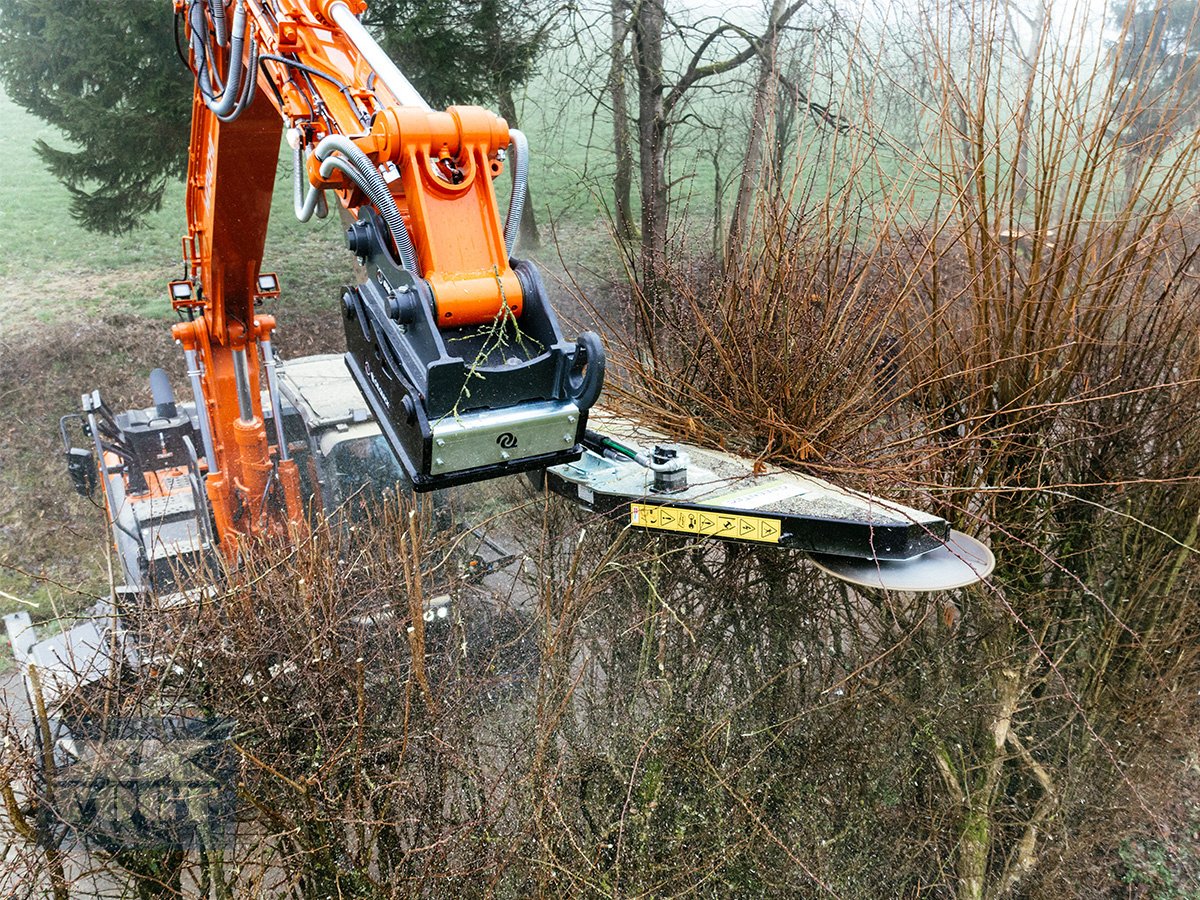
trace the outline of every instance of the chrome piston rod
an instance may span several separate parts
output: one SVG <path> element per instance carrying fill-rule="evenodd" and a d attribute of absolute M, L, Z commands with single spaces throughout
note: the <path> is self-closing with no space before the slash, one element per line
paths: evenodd
<path fill-rule="evenodd" d="M 397 102 L 403 106 L 415 106 L 427 109 L 431 108 L 415 88 L 373 38 L 346 4 L 339 0 L 329 6 L 329 15 L 362 55 Z"/>
<path fill-rule="evenodd" d="M 278 451 L 280 461 L 285 461 L 289 459 L 288 449 L 284 434 L 283 419 L 279 388 L 276 370 L 276 360 L 269 340 L 260 341 L 263 350 L 264 364 L 276 434 Z"/>
<path fill-rule="evenodd" d="M 206 400 L 203 391 L 201 379 L 201 372 L 196 352 L 192 350 L 185 350 L 184 354 L 188 377 L 190 382 L 206 460 L 209 474 L 216 474 L 218 468 L 211 433 Z"/>

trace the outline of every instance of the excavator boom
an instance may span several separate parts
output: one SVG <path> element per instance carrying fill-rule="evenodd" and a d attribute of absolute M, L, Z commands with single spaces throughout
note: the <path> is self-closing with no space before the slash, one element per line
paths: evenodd
<path fill-rule="evenodd" d="M 533 265 L 512 258 L 525 192 L 529 154 L 523 136 L 499 117 L 472 105 L 432 111 L 360 23 L 362 0 L 177 0 L 196 78 L 187 191 L 188 233 L 183 245 L 188 277 L 171 285 L 173 305 L 186 318 L 173 331 L 199 381 L 198 405 L 208 468 L 206 482 L 219 538 L 280 530 L 301 517 L 298 479 L 281 434 L 271 451 L 260 398 L 264 371 L 268 398 L 275 402 L 270 339 L 275 319 L 255 311 L 261 300 L 278 292 L 277 281 L 260 267 L 282 134 L 294 155 L 296 216 L 325 215 L 330 191 L 352 221 L 345 240 L 369 276 L 341 297 L 347 339 L 346 363 L 416 491 L 427 490 L 568 462 L 580 457 L 587 416 L 602 387 L 605 354 L 595 334 L 566 341 Z M 508 216 L 502 220 L 493 183 L 511 154 L 515 180 Z"/>

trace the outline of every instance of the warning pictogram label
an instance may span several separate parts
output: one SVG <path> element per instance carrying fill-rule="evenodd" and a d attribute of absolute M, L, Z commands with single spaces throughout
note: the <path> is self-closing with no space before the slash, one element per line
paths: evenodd
<path fill-rule="evenodd" d="M 684 533 L 778 544 L 781 536 L 781 523 L 779 519 L 757 516 L 740 515 L 663 507 L 651 504 L 630 503 L 630 524 L 639 527 Z"/>

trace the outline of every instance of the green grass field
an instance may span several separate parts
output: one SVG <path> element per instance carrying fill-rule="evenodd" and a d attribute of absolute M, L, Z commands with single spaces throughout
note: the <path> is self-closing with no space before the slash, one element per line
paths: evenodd
<path fill-rule="evenodd" d="M 7 126 L 0 134 L 0 149 L 10 160 L 6 173 L 14 187 L 0 211 L 0 307 L 7 331 L 37 322 L 53 322 L 76 316 L 103 315 L 126 312 L 157 317 L 170 315 L 164 284 L 181 270 L 181 237 L 186 231 L 182 183 L 170 185 L 160 211 L 148 217 L 142 228 L 121 236 L 96 235 L 83 229 L 69 215 L 70 192 L 50 174 L 31 148 L 38 138 L 63 147 L 63 136 L 0 94 L 0 116 Z M 344 279 L 350 268 L 344 254 L 333 253 L 340 248 L 340 230 L 335 217 L 306 225 L 295 220 L 291 210 L 291 173 L 281 166 L 264 269 L 278 269 L 301 303 L 309 300 L 312 279 L 324 285 L 336 276 Z M 337 274 L 323 263 L 327 255 L 340 270 Z"/>

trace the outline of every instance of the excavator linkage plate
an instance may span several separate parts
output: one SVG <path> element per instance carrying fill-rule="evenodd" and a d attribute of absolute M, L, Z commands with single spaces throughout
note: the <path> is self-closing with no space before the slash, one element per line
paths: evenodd
<path fill-rule="evenodd" d="M 363 283 L 345 288 L 342 299 L 347 346 L 346 363 L 391 448 L 418 493 L 564 463 L 579 457 L 588 411 L 603 383 L 603 348 L 596 336 L 581 335 L 574 343 L 565 339 L 534 264 L 514 259 L 511 268 L 522 288 L 524 307 L 519 321 L 499 314 L 492 325 L 440 328 L 436 300 L 428 283 L 398 265 L 383 241 L 375 214 L 366 209 L 352 229 L 352 243 L 370 275 Z"/>

